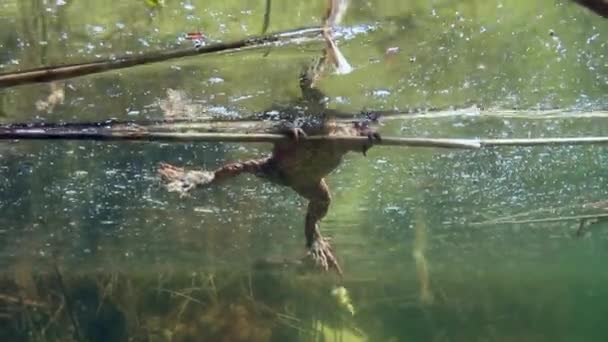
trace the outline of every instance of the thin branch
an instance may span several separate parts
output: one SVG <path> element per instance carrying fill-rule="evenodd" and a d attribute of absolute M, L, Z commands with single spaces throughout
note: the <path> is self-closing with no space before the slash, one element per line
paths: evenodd
<path fill-rule="evenodd" d="M 168 289 L 166 289 L 162 288 L 158 290 L 161 292 L 164 292 L 174 296 L 181 297 L 189 301 L 191 301 L 201 305 L 204 305 L 204 303 L 197 299 L 193 297 L 181 292 L 175 291 Z"/>
<path fill-rule="evenodd" d="M 583 215 L 569 216 L 555 217 L 534 219 L 520 220 L 491 221 L 477 222 L 471 223 L 472 226 L 490 225 L 509 224 L 525 224 L 542 223 L 546 223 L 566 221 L 573 221 L 593 219 L 597 219 L 601 218 L 608 217 L 608 213 L 606 214 L 593 214 Z"/>
<path fill-rule="evenodd" d="M 66 287 L 61 273 L 56 263 L 54 266 L 54 270 L 58 286 L 64 298 L 65 303 L 68 315 L 69 318 L 73 326 L 74 330 L 74 334 L 75 340 L 79 342 L 84 341 L 80 333 L 80 330 L 77 318 L 76 319 L 75 312 L 73 306 L 73 302 L 69 293 Z"/>
<path fill-rule="evenodd" d="M 41 331 L 41 336 L 46 336 L 46 333 L 50 327 L 54 324 L 56 324 L 61 312 L 64 310 L 65 304 L 65 297 L 61 296 L 61 302 L 59 306 L 52 315 L 45 326 Z"/>
<path fill-rule="evenodd" d="M 271 0 L 266 0 L 265 3 L 265 10 L 264 14 L 263 25 L 261 33 L 264 34 L 266 33 L 269 26 L 270 21 L 271 5 Z"/>
<path fill-rule="evenodd" d="M 293 38 L 313 37 L 322 34 L 322 28 L 315 27 L 285 31 L 266 35 L 255 36 L 232 42 L 211 44 L 195 48 L 182 49 L 165 52 L 154 52 L 138 56 L 124 56 L 83 63 L 46 67 L 0 74 L 0 89 L 20 85 L 54 81 L 131 67 L 141 65 L 160 62 L 180 58 L 206 54 L 232 52 L 261 47 L 282 41 L 297 41 Z"/>
<path fill-rule="evenodd" d="M 370 113 L 380 117 L 382 121 L 414 119 L 432 119 L 462 117 L 491 118 L 514 119 L 539 120 L 544 120 L 592 118 L 604 118 L 608 117 L 608 111 L 603 110 L 582 112 L 578 111 L 552 110 L 503 110 L 497 109 L 487 110 L 483 110 L 475 106 L 456 108 L 413 108 L 401 110 L 369 111 Z"/>
<path fill-rule="evenodd" d="M 231 142 L 254 143 L 270 143 L 289 139 L 283 134 L 276 134 L 277 121 L 222 121 L 212 122 L 162 121 L 126 122 L 114 121 L 94 123 L 72 123 L 56 124 L 50 123 L 28 124 L 12 124 L 0 126 L 0 140 L 91 140 L 114 141 L 126 140 L 141 141 L 186 142 Z M 483 147 L 516 147 L 558 145 L 589 145 L 608 144 L 608 136 L 595 136 L 593 137 L 533 138 L 517 139 L 469 139 L 398 137 L 385 137 L 380 141 L 375 141 L 376 145 L 446 148 L 475 149 Z M 368 143 L 368 137 L 350 136 L 336 136 L 318 135 L 301 138 L 310 141 L 322 141 L 338 143 L 363 144 Z M 350 124 L 346 121 L 340 121 L 335 124 Z M 233 132 L 238 129 L 242 132 Z"/>
<path fill-rule="evenodd" d="M 26 298 L 22 298 L 14 297 L 8 295 L 2 294 L 0 294 L 0 301 L 11 304 L 21 304 L 25 306 L 35 307 L 40 308 L 44 308 L 47 306 L 46 305 Z"/>
<path fill-rule="evenodd" d="M 284 135 L 278 134 L 253 133 L 249 134 L 229 133 L 209 133 L 153 132 L 133 130 L 115 131 L 110 130 L 92 131 L 57 131 L 37 129 L 17 129 L 9 131 L 0 132 L 0 140 L 91 140 L 114 141 L 126 140 L 141 141 L 188 142 L 231 142 L 254 143 L 270 143 L 290 139 Z M 386 137 L 374 144 L 381 145 L 427 147 L 474 149 L 481 147 L 477 140 L 457 139 L 408 138 L 395 137 Z M 365 144 L 370 140 L 366 137 L 350 136 L 307 136 L 301 140 L 313 141 L 341 142 L 355 144 Z"/>
<path fill-rule="evenodd" d="M 601 136 L 599 137 L 576 137 L 554 138 L 537 138 L 515 139 L 480 139 L 479 142 L 482 147 L 491 147 L 514 146 L 529 146 L 552 145 L 573 145 L 596 144 L 604 144 L 608 143 L 608 137 Z"/>

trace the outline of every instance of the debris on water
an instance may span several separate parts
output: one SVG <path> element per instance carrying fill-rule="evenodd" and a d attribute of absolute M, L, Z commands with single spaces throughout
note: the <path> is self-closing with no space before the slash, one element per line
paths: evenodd
<path fill-rule="evenodd" d="M 598 38 L 600 34 L 598 33 L 597 33 L 593 35 L 586 40 L 586 43 L 589 44 L 591 43 Z"/>
<path fill-rule="evenodd" d="M 231 110 L 223 106 L 211 106 L 213 107 L 208 107 L 207 110 L 210 114 L 216 114 L 225 117 L 231 117 L 236 118 L 240 117 L 241 114 L 237 111 Z"/>
<path fill-rule="evenodd" d="M 204 213 L 213 213 L 217 210 L 215 208 L 209 207 L 195 207 L 194 210 L 195 212 Z"/>
<path fill-rule="evenodd" d="M 164 7 L 165 5 L 165 1 L 163 0 L 146 0 L 146 4 L 151 8 L 155 8 Z"/>
<path fill-rule="evenodd" d="M 96 25 L 87 25 L 86 28 L 91 34 L 102 34 L 105 30 L 106 29 L 102 26 Z"/>
<path fill-rule="evenodd" d="M 195 31 L 197 32 L 191 32 L 187 33 L 184 37 L 184 39 L 189 40 L 192 42 L 195 48 L 198 48 L 207 44 L 207 37 L 202 33 L 199 31 Z"/>
<path fill-rule="evenodd" d="M 398 47 L 390 47 L 386 49 L 385 54 L 386 55 L 394 55 L 399 53 L 400 52 L 400 48 Z"/>
<path fill-rule="evenodd" d="M 350 103 L 350 100 L 346 97 L 340 96 L 338 96 L 333 99 L 333 102 L 342 104 L 349 103 Z"/>
<path fill-rule="evenodd" d="M 372 91 L 372 95 L 376 97 L 386 97 L 390 95 L 391 94 L 390 91 L 383 89 L 380 89 Z"/>
<path fill-rule="evenodd" d="M 208 82 L 212 84 L 224 83 L 224 79 L 219 77 L 212 77 L 208 79 Z"/>
<path fill-rule="evenodd" d="M 75 171 L 74 175 L 79 178 L 82 178 L 88 175 L 88 172 L 84 170 L 79 170 Z"/>
<path fill-rule="evenodd" d="M 150 43 L 146 40 L 142 38 L 139 38 L 138 41 L 145 47 L 149 47 L 150 45 Z"/>
<path fill-rule="evenodd" d="M 39 100 L 35 102 L 36 109 L 39 111 L 45 111 L 48 113 L 52 113 L 55 107 L 64 103 L 65 97 L 64 84 L 57 82 L 53 82 L 49 84 L 50 90 L 50 94 L 43 100 Z"/>
<path fill-rule="evenodd" d="M 355 309 L 353 305 L 347 289 L 343 286 L 339 286 L 332 289 L 331 294 L 335 297 L 337 301 L 340 306 L 341 307 L 347 310 L 351 315 L 355 315 Z"/>
<path fill-rule="evenodd" d="M 343 75 L 348 74 L 353 71 L 353 68 L 348 62 L 344 56 L 338 48 L 337 45 L 332 38 L 326 37 L 326 42 L 334 63 L 336 70 L 336 74 Z"/>

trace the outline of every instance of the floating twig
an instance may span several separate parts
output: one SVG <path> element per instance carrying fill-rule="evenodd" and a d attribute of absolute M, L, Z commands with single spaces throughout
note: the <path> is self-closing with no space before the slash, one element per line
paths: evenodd
<path fill-rule="evenodd" d="M 58 131 L 39 129 L 15 129 L 8 131 L 0 131 L 0 140 L 86 140 L 119 141 L 123 140 L 132 141 L 186 142 L 231 142 L 254 143 L 271 143 L 290 139 L 283 134 L 247 133 L 242 134 L 236 133 L 163 132 L 141 131 L 136 129 L 116 131 L 111 130 L 85 131 Z M 447 148 L 473 149 L 480 148 L 480 143 L 476 140 L 470 139 L 411 138 L 401 137 L 385 137 L 374 143 L 378 145 Z M 348 136 L 330 136 L 323 135 L 303 137 L 300 140 L 312 141 L 341 142 L 355 144 L 364 144 L 369 142 L 368 137 Z"/>
<path fill-rule="evenodd" d="M 523 224 L 546 223 L 568 221 L 576 221 L 583 220 L 598 219 L 608 217 L 608 213 L 604 214 L 594 214 L 582 215 L 568 216 L 554 217 L 533 219 L 519 220 L 490 221 L 478 222 L 474 222 L 469 225 L 475 226 L 490 225 L 516 224 Z"/>
<path fill-rule="evenodd" d="M 608 137 L 601 136 L 597 137 L 568 137 L 546 138 L 531 138 L 499 139 L 480 139 L 479 142 L 482 147 L 520 146 L 530 146 L 553 145 L 573 145 L 596 144 L 604 144 L 608 143 Z"/>
<path fill-rule="evenodd" d="M 47 323 L 41 331 L 41 336 L 46 336 L 46 333 L 50 327 L 54 324 L 57 324 L 57 320 L 58 320 L 61 313 L 64 309 L 66 301 L 64 297 L 59 297 L 61 298 L 61 302 L 59 306 L 55 311 L 50 317 Z"/>
<path fill-rule="evenodd" d="M 269 26 L 270 21 L 271 5 L 271 0 L 266 0 L 265 3 L 265 9 L 263 23 L 262 29 L 261 33 L 264 34 L 266 33 Z"/>
<path fill-rule="evenodd" d="M 180 297 L 187 300 L 187 301 L 191 301 L 201 305 L 204 305 L 204 303 L 197 299 L 184 293 L 168 289 L 161 288 L 160 290 L 159 288 L 159 292 L 165 292 L 171 295 L 175 296 Z"/>
<path fill-rule="evenodd" d="M 54 81 L 131 67 L 181 58 L 214 53 L 226 53 L 261 47 L 287 40 L 297 41 L 293 38 L 315 37 L 323 33 L 323 29 L 319 27 L 310 27 L 251 37 L 232 42 L 211 44 L 203 46 L 164 52 L 154 52 L 138 56 L 123 56 L 90 62 L 39 68 L 21 71 L 0 74 L 0 89 L 20 85 Z"/>
<path fill-rule="evenodd" d="M 284 134 L 264 133 L 259 132 L 276 132 L 277 121 L 218 121 L 214 122 L 168 121 L 161 120 L 137 122 L 115 121 L 88 123 L 40 123 L 28 124 L 24 123 L 4 125 L 0 126 L 0 140 L 91 140 L 114 141 L 126 140 L 139 141 L 188 142 L 231 142 L 254 143 L 270 143 L 289 139 Z M 523 147 L 557 145 L 591 145 L 608 144 L 608 136 L 593 136 L 589 137 L 520 138 L 495 139 L 432 138 L 414 137 L 383 137 L 381 141 L 374 142 L 378 145 L 444 148 L 475 149 L 486 147 Z M 368 142 L 368 137 L 316 135 L 301 138 L 302 140 L 335 142 L 361 144 Z M 351 124 L 347 119 L 335 123 L 346 125 Z M 233 130 L 245 130 L 247 133 L 238 133 Z"/>
<path fill-rule="evenodd" d="M 323 26 L 322 35 L 326 44 L 326 48 L 325 53 L 328 58 L 328 61 L 332 63 L 335 67 L 337 74 L 349 74 L 353 69 L 339 49 L 333 37 L 333 27 L 340 23 L 348 7 L 348 0 L 327 0 L 327 6 L 325 15 L 323 21 Z"/>
<path fill-rule="evenodd" d="M 46 305 L 29 299 L 23 298 L 13 297 L 8 295 L 2 294 L 0 294 L 0 302 L 4 302 L 10 304 L 20 304 L 24 306 L 31 307 L 40 308 L 44 308 L 47 306 Z"/>
<path fill-rule="evenodd" d="M 428 229 L 424 220 L 424 215 L 417 211 L 416 216 L 416 222 L 414 227 L 415 233 L 414 242 L 412 248 L 412 255 L 414 259 L 420 288 L 420 302 L 424 305 L 431 305 L 434 301 L 434 296 L 431 289 L 429 271 L 429 264 L 425 254 L 426 254 L 427 244 L 427 233 Z"/>

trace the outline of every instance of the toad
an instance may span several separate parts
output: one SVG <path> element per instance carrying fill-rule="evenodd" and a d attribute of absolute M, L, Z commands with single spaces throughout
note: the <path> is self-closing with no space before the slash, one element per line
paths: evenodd
<path fill-rule="evenodd" d="M 335 270 L 338 274 L 342 274 L 341 268 L 332 250 L 329 240 L 320 233 L 319 223 L 327 213 L 331 202 L 331 196 L 325 178 L 340 165 L 344 155 L 351 151 L 366 152 L 381 136 L 370 127 L 371 118 L 346 124 L 335 122 L 326 111 L 318 114 L 324 98 L 321 92 L 313 86 L 314 81 L 324 64 L 323 57 L 312 64 L 312 68 L 307 68 L 300 74 L 300 86 L 307 116 L 303 119 L 299 117 L 299 125 L 290 120 L 283 121 L 278 129 L 290 138 L 275 143 L 271 155 L 265 158 L 229 163 L 211 172 L 199 170 L 189 170 L 161 162 L 158 172 L 169 191 L 175 191 L 183 194 L 197 187 L 218 184 L 243 173 L 248 173 L 276 184 L 289 187 L 308 201 L 304 230 L 308 254 L 316 264 L 326 271 Z M 307 140 L 306 135 L 351 136 L 364 136 L 369 137 L 364 144 L 342 141 L 320 140 Z"/>

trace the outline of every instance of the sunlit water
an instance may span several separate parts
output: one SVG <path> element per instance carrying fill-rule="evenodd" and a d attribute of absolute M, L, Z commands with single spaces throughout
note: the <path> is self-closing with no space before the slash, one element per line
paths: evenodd
<path fill-rule="evenodd" d="M 267 155 L 269 145 L 70 142 L 20 142 L 0 144 L 0 264 L 3 271 L 0 289 L 0 335 L 9 340 L 120 340 L 182 341 L 326 340 L 363 341 L 604 341 L 608 333 L 604 320 L 608 311 L 608 273 L 603 264 L 608 255 L 606 223 L 577 219 L 532 224 L 528 220 L 607 214 L 608 154 L 603 146 L 508 147 L 466 151 L 376 147 L 365 157 L 352 153 L 328 180 L 334 201 L 320 229 L 330 236 L 345 272 L 344 280 L 317 272 L 303 271 L 296 261 L 305 255 L 303 226 L 306 203 L 292 191 L 247 176 L 181 198 L 162 189 L 154 171 L 160 162 L 212 169 L 230 161 Z M 386 121 L 379 131 L 387 136 L 465 137 L 552 137 L 608 134 L 605 117 L 583 117 L 583 113 L 608 109 L 607 21 L 569 3 L 549 1 L 463 1 L 353 2 L 340 33 L 340 46 L 355 70 L 350 75 L 326 77 L 319 83 L 333 107 L 355 114 L 363 109 L 449 108 L 476 105 L 486 110 L 519 108 L 518 115 L 489 115 L 472 110 L 446 117 L 423 115 Z M 3 122 L 161 118 L 168 88 L 180 90 L 192 113 L 212 106 L 216 112 L 257 113 L 278 103 L 290 103 L 300 96 L 297 81 L 299 71 L 322 47 L 310 44 L 300 47 L 285 47 L 228 55 L 192 58 L 68 80 L 59 84 L 65 94 L 64 102 L 46 106 L 55 88 L 42 84 L 0 90 L 0 113 Z M 27 0 L 0 2 L 0 72 L 187 46 L 183 33 L 201 30 L 213 41 L 237 39 L 261 31 L 264 1 L 182 2 L 167 0 L 164 8 L 152 8 L 142 0 L 110 5 L 104 2 Z M 270 31 L 318 24 L 324 5 L 273 1 Z M 356 313 L 352 316 L 330 291 L 341 284 L 347 288 Z M 46 308 L 21 307 L 3 296 L 49 303 Z M 73 304 L 48 324 L 62 295 Z M 559 108 L 550 118 L 540 118 L 541 110 Z M 58 284 L 55 267 L 60 268 L 66 293 Z"/>

